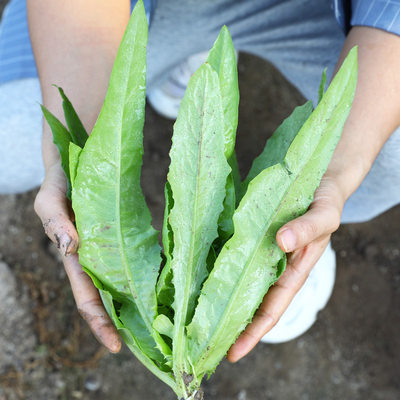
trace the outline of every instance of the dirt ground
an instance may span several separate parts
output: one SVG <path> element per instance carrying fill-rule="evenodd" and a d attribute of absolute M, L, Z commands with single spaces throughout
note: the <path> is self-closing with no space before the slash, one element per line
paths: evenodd
<path fill-rule="evenodd" d="M 337 256 L 337 279 L 332 297 L 326 308 L 321 312 L 315 325 L 299 339 L 280 345 L 259 344 L 251 354 L 236 364 L 223 361 L 213 376 L 203 384 L 207 400 L 336 400 L 343 399 L 394 400 L 400 398 L 400 335 L 400 236 L 399 232 L 400 206 L 367 223 L 342 226 L 332 239 Z M 36 190 L 22 195 L 0 196 L 0 400 L 67 400 L 71 399 L 124 400 L 174 400 L 174 394 L 142 366 L 125 347 L 117 356 L 106 353 L 97 343 L 75 309 L 70 289 L 56 250 L 45 236 L 40 222 L 32 209 Z M 243 174 L 247 170 L 252 159 L 262 149 L 265 139 L 302 98 L 268 63 L 242 53 L 239 63 L 241 98 L 238 144 L 238 158 Z M 145 155 L 143 175 L 143 186 L 156 226 L 160 229 L 164 204 L 163 186 L 169 161 L 168 152 L 171 143 L 172 123 L 160 117 L 148 107 L 145 131 Z"/>

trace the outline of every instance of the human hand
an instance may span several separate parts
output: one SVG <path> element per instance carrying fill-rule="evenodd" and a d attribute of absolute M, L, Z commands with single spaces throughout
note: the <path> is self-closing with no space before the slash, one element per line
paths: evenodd
<path fill-rule="evenodd" d="M 228 352 L 228 360 L 234 362 L 246 355 L 257 343 L 277 322 L 307 278 L 312 268 L 323 252 L 333 232 L 338 228 L 344 203 L 359 186 L 371 167 L 380 150 L 393 131 L 399 126 L 400 90 L 393 90 L 394 84 L 397 88 L 400 84 L 394 78 L 400 67 L 400 40 L 398 36 L 371 27 L 353 27 L 347 37 L 337 64 L 336 71 L 352 47 L 358 45 L 358 75 L 356 92 L 350 113 L 344 127 L 342 135 L 323 180 L 315 193 L 314 200 L 309 209 L 304 215 L 288 223 L 278 231 L 276 239 L 281 249 L 289 254 L 287 268 L 278 281 L 268 292 L 253 319 Z"/>
<path fill-rule="evenodd" d="M 276 237 L 279 247 L 284 251 L 289 254 L 286 269 L 280 278 L 268 292 L 264 298 L 252 321 L 230 349 L 227 357 L 229 361 L 235 362 L 247 354 L 260 340 L 266 333 L 274 327 L 306 280 L 313 267 L 324 251 L 330 239 L 331 234 L 339 227 L 344 200 L 333 179 L 325 176 L 315 194 L 314 199 L 307 212 L 302 216 L 284 225 L 278 232 Z"/>
<path fill-rule="evenodd" d="M 103 306 L 99 293 L 90 278 L 83 270 L 76 253 L 79 241 L 77 232 L 73 223 L 73 212 L 66 197 L 66 179 L 59 161 L 47 169 L 45 179 L 35 200 L 34 207 L 43 224 L 46 234 L 57 246 L 62 256 L 63 263 L 68 277 L 79 312 L 89 325 L 90 328 L 100 343 L 113 353 L 119 352 L 121 345 L 121 341 L 117 331 Z"/>

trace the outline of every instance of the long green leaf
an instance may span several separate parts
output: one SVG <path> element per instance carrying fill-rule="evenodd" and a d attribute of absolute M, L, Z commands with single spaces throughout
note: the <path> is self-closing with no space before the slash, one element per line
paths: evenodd
<path fill-rule="evenodd" d="M 148 329 L 139 312 L 134 302 L 124 302 L 119 311 L 119 318 L 122 323 L 131 333 L 143 353 L 153 360 L 157 362 L 160 367 L 165 371 L 170 371 L 171 369 L 166 365 L 168 358 L 170 361 L 171 350 L 160 337 L 156 341 L 157 347 L 154 346 L 154 336 L 159 335 L 155 333 L 150 337 Z"/>
<path fill-rule="evenodd" d="M 266 168 L 276 164 L 282 162 L 293 140 L 313 111 L 313 106 L 311 101 L 307 101 L 304 105 L 296 107 L 289 117 L 286 118 L 276 130 L 269 140 L 268 139 L 262 152 L 253 162 L 250 170 L 242 185 L 242 194 L 244 194 L 250 181 Z"/>
<path fill-rule="evenodd" d="M 236 191 L 239 186 L 233 177 L 237 178 L 239 174 L 234 149 L 236 138 L 236 134 L 238 119 L 239 93 L 237 68 L 236 55 L 231 36 L 226 26 L 223 26 L 218 37 L 208 55 L 207 61 L 213 69 L 217 72 L 219 80 L 221 92 L 224 117 L 224 127 L 225 155 L 231 167 L 232 171 L 226 183 L 226 196 L 224 200 L 224 207 L 219 219 L 219 230 L 220 244 L 223 244 L 233 234 L 233 225 L 232 218 L 236 205 Z"/>
<path fill-rule="evenodd" d="M 102 289 L 101 283 L 97 281 L 100 294 L 104 305 L 109 315 L 121 336 L 128 347 L 137 358 L 154 374 L 161 380 L 172 388 L 176 392 L 177 390 L 173 375 L 160 369 L 160 366 L 147 356 L 145 352 L 143 352 L 143 347 L 138 339 L 133 335 L 131 330 L 127 329 L 121 321 L 115 308 L 113 296 L 108 292 Z M 94 279 L 96 283 L 96 278 L 94 278 Z"/>
<path fill-rule="evenodd" d="M 160 262 L 160 251 L 157 232 L 151 227 L 151 217 L 140 186 L 140 173 L 142 164 L 144 111 L 145 105 L 147 25 L 143 2 L 139 1 L 134 10 L 123 38 L 114 64 L 106 97 L 102 110 L 90 136 L 80 156 L 73 192 L 73 207 L 75 212 L 80 242 L 79 256 L 81 264 L 104 285 L 105 290 L 114 294 L 121 298 L 135 303 L 149 336 L 153 334 L 152 323 L 157 313 L 155 288 Z M 158 338 L 153 335 L 156 342 Z"/>
<path fill-rule="evenodd" d="M 75 144 L 82 148 L 83 148 L 88 138 L 88 134 L 77 114 L 72 104 L 66 95 L 61 87 L 56 86 L 58 89 L 63 101 L 62 105 L 66 122 L 73 142 Z"/>
<path fill-rule="evenodd" d="M 233 228 L 232 217 L 236 207 L 235 186 L 235 180 L 237 184 L 238 169 L 234 151 L 238 118 L 239 92 L 236 59 L 236 55 L 230 34 L 226 26 L 224 26 L 210 51 L 206 62 L 213 68 L 218 75 L 222 99 L 222 104 L 224 116 L 224 131 L 225 155 L 236 175 L 234 181 L 231 176 L 227 178 L 226 189 L 227 195 L 224 200 L 224 207 L 219 219 L 219 234 L 223 239 L 223 243 L 233 234 Z M 168 236 L 173 236 L 169 229 L 168 231 L 169 224 L 168 219 L 171 206 L 165 208 L 164 220 L 163 237 L 164 251 L 167 261 L 162 272 L 157 286 L 159 299 L 165 304 L 165 300 L 171 300 L 171 294 L 173 294 L 173 287 L 171 291 L 172 272 L 170 266 L 171 251 L 166 251 L 166 243 L 172 243 L 172 240 L 168 240 Z M 166 191 L 166 203 L 168 206 L 168 194 Z"/>
<path fill-rule="evenodd" d="M 188 345 L 189 355 L 195 374 L 200 377 L 208 372 L 212 372 L 240 333 L 260 303 L 269 286 L 277 279 L 283 268 L 284 255 L 277 245 L 275 238 L 277 230 L 288 221 L 304 213 L 307 209 L 332 156 L 350 109 L 355 90 L 357 73 L 357 54 L 355 48 L 349 54 L 315 111 L 311 115 L 291 144 L 283 161 L 261 172 L 250 184 L 247 192 L 234 216 L 235 232 L 233 236 L 226 244 L 218 257 L 213 270 L 204 284 L 195 314 L 191 323 L 187 328 L 189 341 Z"/>
<path fill-rule="evenodd" d="M 326 74 L 327 69 L 326 67 L 323 71 L 321 80 L 318 93 L 318 103 L 321 101 L 325 92 L 325 88 L 327 79 L 327 75 Z"/>
<path fill-rule="evenodd" d="M 208 55 L 207 62 L 218 74 L 222 99 L 222 104 L 224 116 L 224 131 L 225 153 L 226 158 L 229 159 L 234 151 L 238 118 L 239 94 L 237 67 L 236 59 L 236 55 L 231 36 L 226 26 L 223 26 L 218 37 Z"/>
<path fill-rule="evenodd" d="M 107 291 L 102 282 L 86 268 L 84 268 L 85 272 L 90 276 L 94 284 L 99 291 L 105 308 L 118 330 L 122 327 L 127 331 L 139 350 L 141 351 L 143 356 L 149 359 L 152 363 L 156 362 L 160 371 L 165 372 L 171 371 L 170 370 L 162 353 L 154 347 L 154 342 L 149 334 L 144 322 L 139 313 L 135 304 L 125 298 L 121 297 L 116 293 L 112 291 Z M 118 312 L 116 310 L 115 304 L 117 304 Z"/>
<path fill-rule="evenodd" d="M 173 257 L 171 262 L 175 292 L 174 307 L 175 311 L 173 348 L 174 372 L 180 388 L 184 394 L 184 385 L 181 373 L 190 371 L 190 367 L 187 363 L 185 337 L 185 326 L 192 316 L 201 284 L 208 274 L 206 260 L 211 245 L 217 234 L 218 218 L 222 210 L 222 205 L 225 194 L 225 182 L 230 170 L 224 154 L 224 122 L 218 75 L 208 64 L 203 64 L 191 78 L 180 107 L 178 117 L 174 126 L 173 143 L 170 153 L 171 161 L 168 178 L 172 191 L 174 202 L 169 219 L 174 237 Z"/>
<path fill-rule="evenodd" d="M 61 160 L 61 165 L 66 176 L 67 182 L 67 197 L 71 200 L 71 183 L 70 179 L 69 158 L 69 145 L 72 140 L 69 132 L 66 128 L 47 108 L 40 104 L 43 115 L 49 125 L 53 135 L 53 141 L 57 148 L 59 152 Z"/>
<path fill-rule="evenodd" d="M 81 148 L 72 142 L 70 142 L 69 145 L 69 167 L 70 175 L 71 187 L 75 186 L 74 185 L 76 175 L 79 162 L 79 158 L 82 151 L 82 148 Z"/>
<path fill-rule="evenodd" d="M 170 212 L 173 206 L 173 198 L 171 188 L 169 182 L 166 182 L 165 189 L 165 208 L 162 233 L 162 238 L 165 258 L 166 260 L 165 264 L 160 274 L 157 284 L 157 295 L 158 303 L 162 306 L 171 307 L 174 297 L 174 289 L 172 281 L 172 273 L 171 264 L 173 248 L 173 233 L 170 225 L 169 218 Z"/>
<path fill-rule="evenodd" d="M 273 231 L 267 232 L 275 210 L 274 204 L 279 203 L 284 194 L 287 184 L 287 173 L 283 165 L 279 164 L 264 171 L 250 184 L 249 189 L 234 215 L 235 232 L 233 236 L 226 244 L 218 257 L 211 273 L 203 287 L 194 318 L 188 328 L 189 344 L 188 342 L 189 358 L 194 366 L 195 374 L 200 376 L 213 371 L 230 346 L 249 321 L 248 320 L 258 306 L 268 287 L 276 281 L 282 270 L 280 263 L 284 254 L 276 244 Z"/>
<path fill-rule="evenodd" d="M 218 237 L 217 241 L 223 244 L 230 238 L 233 233 L 234 228 L 233 225 L 233 220 L 232 220 L 236 206 L 235 188 L 234 181 L 232 174 L 229 174 L 227 180 L 225 190 L 226 193 L 223 205 L 224 205 L 223 211 L 220 215 L 218 223 Z"/>
<path fill-rule="evenodd" d="M 241 190 L 241 186 L 242 182 L 237 159 L 235 151 L 234 151 L 231 156 L 228 160 L 228 162 L 231 168 L 231 174 L 233 179 L 235 192 L 235 202 L 236 200 L 235 209 L 239 203 Z"/>

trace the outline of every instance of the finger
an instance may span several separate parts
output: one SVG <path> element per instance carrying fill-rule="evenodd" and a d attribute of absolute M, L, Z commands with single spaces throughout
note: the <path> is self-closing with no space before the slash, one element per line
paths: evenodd
<path fill-rule="evenodd" d="M 66 178 L 53 171 L 48 172 L 40 190 L 35 200 L 34 208 L 41 220 L 47 236 L 55 243 L 62 254 L 67 255 L 76 252 L 79 243 L 78 236 L 74 225 L 71 220 L 71 211 L 61 182 Z"/>
<path fill-rule="evenodd" d="M 247 354 L 260 340 L 278 321 L 294 297 L 306 280 L 312 268 L 320 257 L 325 249 L 329 241 L 329 236 L 320 241 L 313 242 L 308 246 L 295 252 L 289 256 L 288 263 L 284 272 L 278 281 L 269 290 L 255 314 L 251 324 L 249 324 L 239 337 L 233 346 L 229 350 L 227 357 L 230 362 L 235 362 Z"/>
<path fill-rule="evenodd" d="M 340 224 L 341 211 L 335 203 L 328 201 L 324 201 L 321 199 L 316 199 L 313 203 L 308 211 L 304 215 L 285 224 L 277 233 L 276 239 L 280 248 L 287 253 L 300 249 L 306 246 L 310 243 L 332 233 L 337 230 Z"/>
<path fill-rule="evenodd" d="M 78 260 L 78 256 L 75 254 L 68 257 L 63 258 L 64 265 L 70 282 L 73 293 L 79 312 L 88 324 L 91 330 L 100 343 L 104 345 L 111 352 L 116 353 L 120 351 L 121 347 L 121 341 L 118 333 L 106 311 L 101 300 L 99 293 L 88 275 L 83 270 Z"/>

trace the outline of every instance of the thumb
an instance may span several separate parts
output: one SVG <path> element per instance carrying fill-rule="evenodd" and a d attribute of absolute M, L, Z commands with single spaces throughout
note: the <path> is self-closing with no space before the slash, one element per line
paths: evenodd
<path fill-rule="evenodd" d="M 276 237 L 278 244 L 282 250 L 288 253 L 302 248 L 316 240 L 332 233 L 337 230 L 340 224 L 343 202 L 340 201 L 340 197 L 332 190 L 332 186 L 322 182 L 320 187 L 315 194 L 314 200 L 309 209 L 305 214 L 289 222 L 279 229 Z"/>

